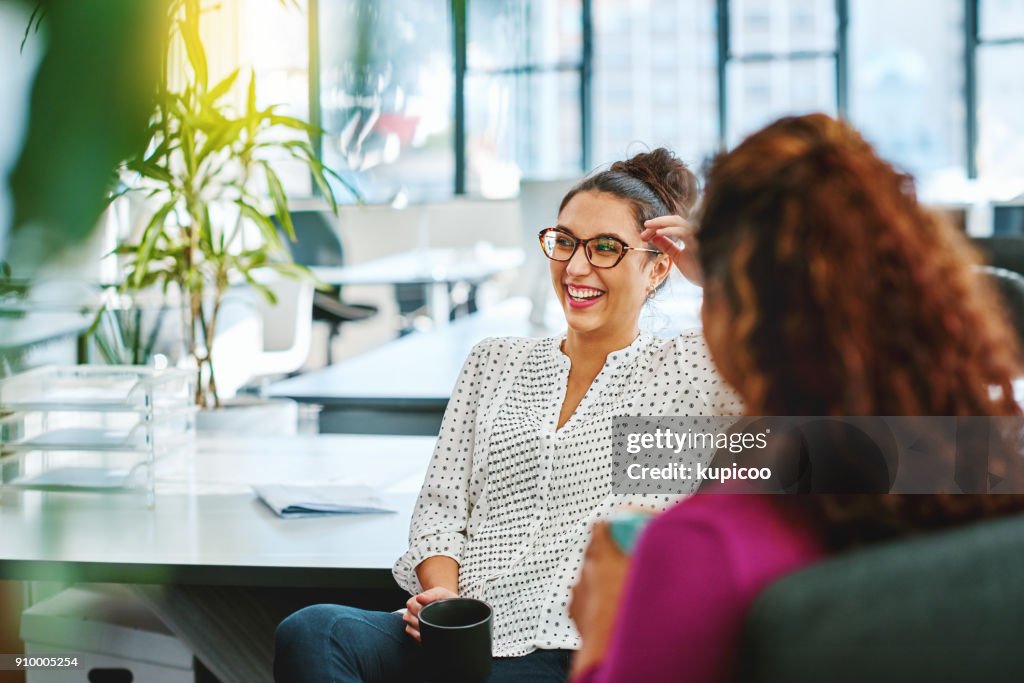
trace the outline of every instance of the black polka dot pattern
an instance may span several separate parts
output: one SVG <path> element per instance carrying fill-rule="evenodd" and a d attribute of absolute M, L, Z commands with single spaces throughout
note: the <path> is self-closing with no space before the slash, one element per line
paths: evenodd
<path fill-rule="evenodd" d="M 672 495 L 611 495 L 612 425 L 618 416 L 737 415 L 743 411 L 737 398 L 715 373 L 699 330 L 668 340 L 641 335 L 629 347 L 613 353 L 563 428 L 555 429 L 567 385 L 570 361 L 559 349 L 563 337 L 487 339 L 477 345 L 467 359 L 446 411 L 436 448 L 413 514 L 409 550 L 394 564 L 395 579 L 412 594 L 422 591 L 414 568 L 427 557 L 445 555 L 460 563 L 460 594 L 486 600 L 494 609 L 494 656 L 520 656 L 539 648 L 579 648 L 579 640 L 567 612 L 570 590 L 580 570 L 591 522 L 623 503 L 661 509 L 680 498 Z"/>

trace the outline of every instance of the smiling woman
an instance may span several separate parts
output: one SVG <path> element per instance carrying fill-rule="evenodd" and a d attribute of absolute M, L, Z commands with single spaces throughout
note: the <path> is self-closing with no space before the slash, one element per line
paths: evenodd
<path fill-rule="evenodd" d="M 551 262 L 552 283 L 573 335 L 580 333 L 629 336 L 630 340 L 636 336 L 636 322 L 644 302 L 668 275 L 672 263 L 657 250 L 642 246 L 630 201 L 612 194 L 593 191 L 584 191 L 574 195 L 563 207 L 559 215 L 559 227 L 547 231 L 542 243 Z"/>
<path fill-rule="evenodd" d="M 715 373 L 699 331 L 664 340 L 638 333 L 640 310 L 676 265 L 693 277 L 692 251 L 676 244 L 692 237 L 686 217 L 697 198 L 693 174 L 667 150 L 659 149 L 619 163 L 580 182 L 564 197 L 553 225 L 540 233 L 540 245 L 550 260 L 550 278 L 567 320 L 566 334 L 542 339 L 510 338 L 487 339 L 474 347 L 453 390 L 434 454 L 413 515 L 409 550 L 394 564 L 395 579 L 412 594 L 405 614 L 369 612 L 335 605 L 316 605 L 292 615 L 278 627 L 274 671 L 281 681 L 421 681 L 418 614 L 425 604 L 457 595 L 486 601 L 493 609 L 493 681 L 564 681 L 579 637 L 568 615 L 569 590 L 579 574 L 592 520 L 603 517 L 627 497 L 611 493 L 614 419 L 627 416 L 737 414 L 741 407 Z M 629 503 L 662 508 L 678 496 L 629 496 Z"/>

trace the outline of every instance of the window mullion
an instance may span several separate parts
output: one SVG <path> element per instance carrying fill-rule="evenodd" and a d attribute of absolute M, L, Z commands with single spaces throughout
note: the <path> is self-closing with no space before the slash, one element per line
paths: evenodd
<path fill-rule="evenodd" d="M 848 79 L 849 57 L 849 0 L 836 0 L 835 6 L 836 18 L 836 97 L 837 113 L 840 118 L 849 119 L 849 90 Z"/>
<path fill-rule="evenodd" d="M 965 42 L 964 57 L 965 77 L 964 96 L 965 104 L 966 162 L 968 178 L 973 179 L 978 177 L 977 158 L 978 128 L 977 109 L 977 50 L 979 39 L 979 0 L 965 0 L 964 38 Z"/>
<path fill-rule="evenodd" d="M 718 101 L 718 127 L 719 151 L 724 151 L 727 146 L 728 99 L 727 94 L 727 68 L 731 53 L 730 44 L 730 11 L 729 0 L 716 0 L 717 6 L 717 79 Z"/>
<path fill-rule="evenodd" d="M 580 77 L 580 114 L 581 150 L 580 159 L 582 172 L 587 173 L 592 168 L 592 133 L 593 129 L 592 110 L 593 39 L 593 28 L 592 5 L 591 0 L 582 0 L 582 12 L 581 16 L 582 26 L 582 51 L 579 69 Z"/>

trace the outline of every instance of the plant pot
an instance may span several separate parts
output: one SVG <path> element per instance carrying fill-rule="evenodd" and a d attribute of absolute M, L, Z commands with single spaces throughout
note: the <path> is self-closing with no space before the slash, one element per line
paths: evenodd
<path fill-rule="evenodd" d="M 222 407 L 217 409 L 203 409 L 198 412 L 196 424 L 197 430 L 211 432 L 230 432 L 237 435 L 260 434 L 293 435 L 297 434 L 298 416 L 298 403 L 289 399 L 265 399 L 253 396 L 241 396 L 226 401 Z"/>

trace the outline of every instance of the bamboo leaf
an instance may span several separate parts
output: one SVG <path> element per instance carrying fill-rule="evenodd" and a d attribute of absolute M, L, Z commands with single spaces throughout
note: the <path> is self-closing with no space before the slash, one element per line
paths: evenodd
<path fill-rule="evenodd" d="M 142 350 L 142 356 L 146 362 L 151 357 L 160 333 L 165 315 L 168 309 L 167 305 L 162 305 L 158 312 L 147 340 Z"/>
<path fill-rule="evenodd" d="M 265 214 L 243 200 L 236 200 L 244 216 L 253 221 L 259 229 L 265 243 L 275 246 L 279 249 L 284 249 L 276 227 L 271 219 Z"/>
<path fill-rule="evenodd" d="M 212 105 L 221 97 L 225 95 L 232 87 L 240 72 L 240 68 L 236 68 L 226 77 L 218 83 L 207 93 L 206 98 L 208 104 Z"/>
<path fill-rule="evenodd" d="M 308 123 L 296 118 L 282 115 L 271 115 L 267 118 L 271 126 L 281 126 L 301 131 L 311 135 L 316 134 L 320 129 Z"/>
<path fill-rule="evenodd" d="M 144 159 L 143 163 L 148 164 L 156 164 L 158 159 L 162 158 L 172 150 L 172 140 L 169 138 L 164 138 L 161 141 L 149 156 Z"/>
<path fill-rule="evenodd" d="M 161 206 L 150 220 L 145 229 L 140 243 L 133 281 L 136 288 L 138 289 L 147 268 L 151 254 L 158 238 L 164 233 L 163 224 L 170 212 L 174 207 L 175 203 L 172 199 Z"/>
<path fill-rule="evenodd" d="M 184 19 L 178 22 L 179 29 L 185 45 L 187 56 L 195 74 L 196 80 L 201 92 L 206 92 L 208 81 L 208 69 L 205 51 L 200 38 L 199 28 L 200 8 L 198 0 L 186 0 Z"/>
<path fill-rule="evenodd" d="M 250 270 L 265 266 L 270 262 L 268 253 L 263 247 L 258 249 L 246 250 L 238 255 L 238 260 L 246 269 Z"/>
<path fill-rule="evenodd" d="M 110 311 L 110 315 L 104 316 L 107 323 L 106 328 L 110 335 L 111 353 L 116 363 L 123 363 L 125 358 L 126 345 L 123 334 L 122 323 L 115 311 Z"/>
<path fill-rule="evenodd" d="M 108 308 L 107 304 L 105 302 L 97 311 L 92 322 L 84 335 L 87 338 L 95 334 L 97 329 L 101 322 L 102 317 Z"/>
<path fill-rule="evenodd" d="M 213 245 L 212 223 L 211 223 L 208 205 L 203 205 L 203 214 L 200 223 L 199 230 L 199 237 L 200 247 L 203 253 L 209 255 L 214 252 Z"/>
<path fill-rule="evenodd" d="M 170 270 L 163 268 L 160 269 L 147 271 L 138 288 L 139 290 L 143 290 L 149 288 L 158 284 L 162 284 L 168 281 L 173 275 Z"/>
<path fill-rule="evenodd" d="M 253 138 L 259 123 L 256 107 L 256 96 L 255 73 L 254 70 L 251 74 L 247 92 L 247 103 L 246 114 L 247 128 L 249 133 L 249 137 Z"/>
<path fill-rule="evenodd" d="M 264 284 L 257 281 L 248 270 L 242 273 L 243 274 L 247 282 L 255 289 L 262 294 L 269 303 L 276 305 L 277 301 L 277 297 L 271 289 Z"/>
<path fill-rule="evenodd" d="M 315 156 L 312 146 L 305 140 L 274 140 L 257 143 L 253 148 L 270 149 L 284 148 L 288 149 L 291 154 L 296 154 L 295 150 L 300 150 L 302 154 L 307 154 L 311 156 Z"/>
<path fill-rule="evenodd" d="M 195 142 L 192 130 L 184 130 L 184 124 L 181 133 L 181 149 L 186 171 L 190 177 L 194 175 L 196 167 L 195 162 Z M 183 118 L 183 124 L 185 123 Z"/>
<path fill-rule="evenodd" d="M 278 221 L 291 241 L 296 241 L 296 235 L 288 207 L 287 199 L 282 185 L 278 176 L 269 163 L 265 161 L 260 162 L 264 169 L 268 188 L 275 209 L 275 213 Z M 280 245 L 279 239 L 276 243 Z"/>
<path fill-rule="evenodd" d="M 324 166 L 318 162 L 314 163 L 311 158 L 309 165 L 312 177 L 322 196 L 327 200 L 333 214 L 337 216 L 338 208 L 333 189 L 328 182 L 323 172 Z"/>
<path fill-rule="evenodd" d="M 295 280 L 302 282 L 309 282 L 315 284 L 320 282 L 307 267 L 291 261 L 283 261 L 270 264 L 271 268 L 283 276 Z"/>
<path fill-rule="evenodd" d="M 166 168 L 144 161 L 142 161 L 132 166 L 132 169 L 144 176 L 167 184 L 173 183 L 174 179 L 171 173 Z"/>
<path fill-rule="evenodd" d="M 19 53 L 23 53 L 27 41 L 30 35 L 33 31 L 33 23 L 35 26 L 34 32 L 38 33 L 39 29 L 46 14 L 46 9 L 42 4 L 37 4 L 30 16 L 19 49 Z"/>
<path fill-rule="evenodd" d="M 334 178 L 339 183 L 346 188 L 351 195 L 358 203 L 362 204 L 363 200 L 361 195 L 357 189 L 350 183 L 339 175 L 332 169 L 321 163 L 321 167 L 324 173 Z"/>
<path fill-rule="evenodd" d="M 241 130 L 243 124 L 238 121 L 224 121 L 220 125 L 208 132 L 208 136 L 197 158 L 197 164 L 201 163 L 212 153 L 234 143 L 237 139 L 238 134 Z"/>
<path fill-rule="evenodd" d="M 91 337 L 108 364 L 118 364 L 119 361 L 114 350 L 110 345 L 110 343 L 103 334 L 95 333 Z M 102 318 L 97 318 L 97 322 L 102 322 Z"/>

